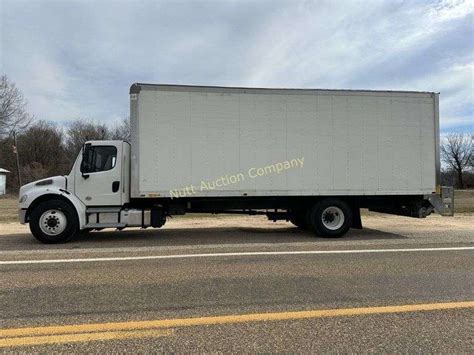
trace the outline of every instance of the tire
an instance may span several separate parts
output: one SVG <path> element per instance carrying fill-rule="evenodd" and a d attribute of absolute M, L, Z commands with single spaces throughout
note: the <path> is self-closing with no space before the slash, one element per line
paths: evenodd
<path fill-rule="evenodd" d="M 308 218 L 316 234 L 322 237 L 333 238 L 342 237 L 348 231 L 352 224 L 352 211 L 349 205 L 345 202 L 341 200 L 333 198 L 329 198 L 317 202 L 311 209 L 308 215 Z"/>
<path fill-rule="evenodd" d="M 290 222 L 299 228 L 305 230 L 310 230 L 311 228 L 309 224 L 308 223 L 306 216 L 306 211 L 300 211 L 298 212 L 290 218 Z"/>
<path fill-rule="evenodd" d="M 75 209 L 68 203 L 65 201 L 56 199 L 54 200 L 50 200 L 39 203 L 31 212 L 29 226 L 34 237 L 41 242 L 47 244 L 63 243 L 68 241 L 74 237 L 78 230 L 79 223 Z"/>

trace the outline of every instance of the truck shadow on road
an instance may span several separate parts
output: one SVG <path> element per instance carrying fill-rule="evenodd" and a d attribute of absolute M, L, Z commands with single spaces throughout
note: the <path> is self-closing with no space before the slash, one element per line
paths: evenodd
<path fill-rule="evenodd" d="M 184 228 L 136 230 L 112 231 L 100 231 L 77 236 L 74 240 L 77 242 L 88 242 L 93 241 L 110 243 L 130 242 L 128 243 L 140 242 L 144 242 L 148 245 L 170 245 L 211 244 L 258 243 L 281 243 L 304 242 L 311 242 L 315 243 L 333 241 L 403 239 L 408 237 L 398 234 L 390 233 L 378 230 L 365 228 L 362 230 L 351 230 L 344 237 L 332 239 L 319 237 L 310 232 L 304 231 L 296 227 L 280 228 L 225 227 L 215 227 L 211 228 Z"/>
<path fill-rule="evenodd" d="M 343 238 L 322 238 L 308 232 L 295 227 L 281 228 L 243 227 L 198 227 L 192 228 L 135 229 L 119 231 L 107 229 L 100 231 L 95 231 L 84 234 L 80 233 L 71 241 L 65 244 L 44 245 L 39 242 L 29 233 L 4 235 L 0 238 L 0 249 L 8 250 L 13 248 L 28 249 L 29 247 L 41 245 L 49 249 L 71 249 L 85 247 L 129 247 L 162 246 L 205 245 L 217 244 L 221 245 L 271 243 L 275 244 L 290 243 L 312 243 L 316 244 L 358 241 L 367 241 L 405 239 L 409 237 L 400 234 L 390 233 L 374 229 L 365 228 L 361 230 L 352 229 Z"/>

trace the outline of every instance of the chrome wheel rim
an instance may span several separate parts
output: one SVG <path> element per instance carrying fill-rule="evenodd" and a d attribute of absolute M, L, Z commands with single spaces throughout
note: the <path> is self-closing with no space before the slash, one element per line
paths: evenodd
<path fill-rule="evenodd" d="M 345 219 L 343 211 L 338 207 L 334 206 L 330 206 L 325 209 L 324 210 L 321 217 L 322 219 L 322 223 L 324 227 L 330 230 L 337 230 L 343 226 Z"/>
<path fill-rule="evenodd" d="M 39 221 L 39 225 L 42 232 L 50 236 L 54 236 L 59 234 L 63 232 L 66 228 L 67 224 L 67 219 L 65 215 L 62 211 L 56 209 L 52 209 L 44 212 L 41 216 Z"/>

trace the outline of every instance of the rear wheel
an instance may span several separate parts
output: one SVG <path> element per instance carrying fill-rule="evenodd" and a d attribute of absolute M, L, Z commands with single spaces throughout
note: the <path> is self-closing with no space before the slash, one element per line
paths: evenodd
<path fill-rule="evenodd" d="M 44 243 L 50 244 L 67 242 L 78 232 L 78 218 L 75 210 L 68 202 L 61 200 L 49 200 L 40 203 L 31 211 L 29 224 L 31 232 L 36 239 Z"/>
<path fill-rule="evenodd" d="M 352 211 L 349 205 L 345 202 L 338 199 L 329 198 L 320 201 L 312 207 L 309 213 L 308 218 L 316 234 L 323 237 L 328 237 L 332 238 L 341 237 L 347 232 L 352 224 Z"/>

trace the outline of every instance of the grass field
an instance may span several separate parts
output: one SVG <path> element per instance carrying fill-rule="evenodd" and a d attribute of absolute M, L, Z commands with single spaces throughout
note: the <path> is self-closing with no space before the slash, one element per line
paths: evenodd
<path fill-rule="evenodd" d="M 455 205 L 455 213 L 470 212 L 474 212 L 474 190 L 455 190 L 454 207 Z"/>
<path fill-rule="evenodd" d="M 18 200 L 16 196 L 12 195 L 0 196 L 0 223 L 9 222 L 14 222 L 18 221 Z M 474 212 L 474 190 L 455 190 L 455 213 Z M 186 215 L 185 218 L 191 218 L 195 217 L 195 215 Z M 215 216 L 218 217 L 219 215 Z"/>
<path fill-rule="evenodd" d="M 5 195 L 0 197 L 0 223 L 18 221 L 18 200 L 17 196 L 11 195 Z"/>

